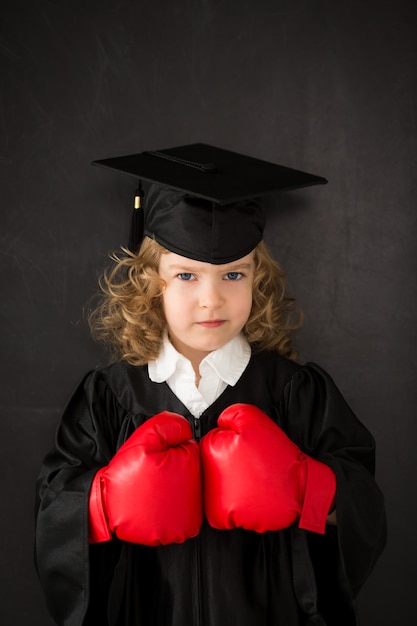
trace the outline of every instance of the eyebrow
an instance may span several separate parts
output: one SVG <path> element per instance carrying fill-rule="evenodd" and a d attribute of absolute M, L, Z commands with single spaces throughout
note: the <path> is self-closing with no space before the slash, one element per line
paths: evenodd
<path fill-rule="evenodd" d="M 171 264 L 167 267 L 172 270 L 180 270 L 184 271 L 185 270 L 190 273 L 197 272 L 202 269 L 198 267 L 189 266 L 185 264 Z M 250 269 L 253 265 L 250 263 L 242 263 L 240 264 L 232 264 L 228 267 L 223 269 L 223 271 L 228 272 L 235 271 L 243 269 Z"/>

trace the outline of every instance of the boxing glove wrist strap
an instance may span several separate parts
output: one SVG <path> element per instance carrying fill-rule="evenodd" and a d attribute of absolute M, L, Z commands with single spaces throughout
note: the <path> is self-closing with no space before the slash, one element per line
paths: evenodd
<path fill-rule="evenodd" d="M 92 482 L 89 498 L 88 514 L 89 544 L 95 543 L 104 542 L 112 539 L 112 534 L 106 517 L 102 489 L 105 484 L 104 480 L 102 485 L 101 477 L 102 470 L 99 470 L 95 475 Z"/>
<path fill-rule="evenodd" d="M 302 529 L 324 534 L 325 530 L 327 516 L 333 505 L 336 491 L 336 478 L 332 469 L 324 463 L 305 455 L 306 478 L 305 485 L 305 491 L 301 515 L 299 521 L 299 527 Z"/>

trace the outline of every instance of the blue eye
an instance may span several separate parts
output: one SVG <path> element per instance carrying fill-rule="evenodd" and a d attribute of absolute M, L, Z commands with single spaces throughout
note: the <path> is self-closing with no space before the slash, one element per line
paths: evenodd
<path fill-rule="evenodd" d="M 192 273 L 188 273 L 185 272 L 178 274 L 178 278 L 181 280 L 185 281 L 189 281 L 194 279 L 194 275 Z"/>
<path fill-rule="evenodd" d="M 240 279 L 241 277 L 242 279 L 242 273 L 240 272 L 235 272 L 231 271 L 233 272 L 228 272 L 225 277 L 227 281 L 228 280 L 235 281 Z"/>

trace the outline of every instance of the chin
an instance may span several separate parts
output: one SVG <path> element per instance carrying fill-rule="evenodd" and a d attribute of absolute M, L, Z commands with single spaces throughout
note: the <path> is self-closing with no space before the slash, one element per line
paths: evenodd
<path fill-rule="evenodd" d="M 213 352 L 213 351 L 218 349 L 225 345 L 227 343 L 228 343 L 229 339 L 227 339 L 227 340 L 214 342 L 206 344 L 206 345 L 200 347 L 199 350 L 203 352 Z"/>

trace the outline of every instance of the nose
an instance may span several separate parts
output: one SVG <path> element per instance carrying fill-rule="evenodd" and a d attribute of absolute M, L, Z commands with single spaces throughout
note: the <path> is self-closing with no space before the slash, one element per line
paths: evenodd
<path fill-rule="evenodd" d="M 219 308 L 224 302 L 224 298 L 220 286 L 211 282 L 207 282 L 202 285 L 200 289 L 199 300 L 199 306 L 211 310 L 215 310 Z"/>

